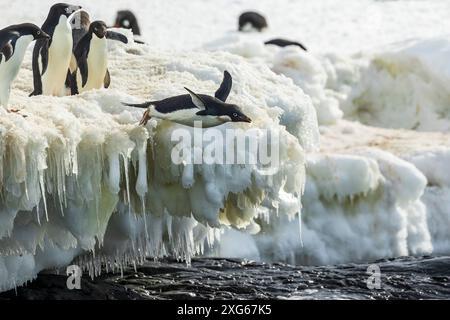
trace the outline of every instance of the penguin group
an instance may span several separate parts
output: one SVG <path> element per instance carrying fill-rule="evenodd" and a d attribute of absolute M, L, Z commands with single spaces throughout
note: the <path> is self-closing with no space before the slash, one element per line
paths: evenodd
<path fill-rule="evenodd" d="M 43 95 L 63 96 L 68 94 L 76 94 L 93 89 L 107 88 L 111 82 L 107 66 L 108 62 L 107 39 L 128 43 L 127 37 L 119 33 L 108 29 L 103 21 L 97 21 L 91 22 L 89 15 L 82 7 L 63 3 L 57 3 L 51 7 L 46 19 L 40 28 L 33 24 L 27 23 L 10 26 L 0 30 L 0 105 L 7 109 L 9 100 L 11 84 L 17 76 L 24 58 L 26 50 L 32 41 L 36 41 L 32 56 L 33 82 L 33 90 L 30 96 Z"/>
<path fill-rule="evenodd" d="M 50 8 L 46 19 L 41 27 L 28 23 L 13 25 L 0 30 L 0 105 L 7 109 L 12 83 L 18 74 L 27 49 L 31 42 L 36 41 L 32 54 L 33 90 L 29 96 L 44 95 L 60 96 L 73 95 L 94 89 L 109 88 L 111 81 L 111 77 L 108 68 L 108 58 L 107 41 L 112 40 L 128 44 L 128 37 L 110 29 L 103 20 L 91 21 L 89 14 L 80 6 L 63 3 L 57 3 Z M 202 121 L 203 127 L 217 126 L 227 122 L 243 122 L 250 123 L 251 119 L 245 115 L 237 105 L 226 102 L 232 87 L 232 75 L 225 70 L 222 84 L 214 96 L 199 94 L 187 88 L 188 94 L 171 97 L 161 100 L 137 104 L 129 103 L 121 103 L 126 106 L 146 109 L 140 123 L 144 125 L 152 118 L 166 120 L 193 127 L 195 121 Z M 265 17 L 253 10 L 240 14 L 238 31 L 242 32 L 254 30 L 260 32 L 269 27 Z M 141 31 L 136 16 L 129 10 L 119 11 L 112 27 L 130 29 L 134 36 L 141 36 Z M 307 50 L 300 42 L 277 38 L 265 42 L 265 45 L 288 46 L 296 46 L 306 51 Z M 134 42 L 143 44 L 136 38 Z M 8 112 L 18 112 L 12 109 Z"/>

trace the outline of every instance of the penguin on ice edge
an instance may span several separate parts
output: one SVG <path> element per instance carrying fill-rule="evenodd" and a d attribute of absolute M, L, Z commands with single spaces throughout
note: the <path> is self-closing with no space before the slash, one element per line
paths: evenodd
<path fill-rule="evenodd" d="M 26 50 L 32 41 L 41 39 L 43 40 L 48 39 L 51 37 L 35 24 L 26 23 L 12 26 L 0 30 L 0 104 L 6 108 L 8 105 L 10 94 L 11 83 L 16 78 L 22 64 Z"/>
<path fill-rule="evenodd" d="M 232 76 L 225 70 L 223 82 L 220 87 L 216 92 L 214 97 L 202 94 L 197 94 L 187 88 L 188 94 L 171 97 L 163 100 L 146 102 L 141 104 L 135 104 L 123 103 L 124 105 L 141 108 L 147 108 L 140 123 L 141 125 L 145 125 L 152 117 L 194 127 L 194 121 L 200 121 L 204 128 L 212 127 L 221 125 L 227 122 L 244 122 L 251 123 L 251 119 L 245 115 L 237 105 L 225 103 L 232 88 Z"/>
<path fill-rule="evenodd" d="M 70 85 L 72 94 L 76 94 L 93 89 L 99 89 L 103 87 L 108 88 L 110 84 L 110 75 L 108 69 L 108 60 L 107 39 L 119 41 L 124 43 L 128 43 L 127 37 L 119 33 L 108 30 L 106 24 L 102 21 L 95 21 L 90 24 L 88 31 L 78 43 L 73 53 L 76 63 L 76 67 L 74 71 L 71 70 Z"/>
<path fill-rule="evenodd" d="M 33 70 L 34 90 L 29 96 L 45 94 L 48 95 L 60 96 L 65 94 L 65 85 L 71 60 L 73 47 L 72 28 L 71 23 L 76 14 L 83 9 L 79 6 L 75 6 L 63 3 L 58 3 L 51 7 L 47 18 L 42 26 L 42 30 L 51 36 L 51 40 L 46 40 L 42 39 L 37 41 L 33 51 Z"/>

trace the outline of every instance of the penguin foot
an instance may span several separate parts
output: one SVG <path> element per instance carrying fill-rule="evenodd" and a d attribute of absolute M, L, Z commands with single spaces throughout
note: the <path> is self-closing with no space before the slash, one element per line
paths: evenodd
<path fill-rule="evenodd" d="M 16 109 L 7 109 L 8 114 L 9 113 L 13 113 L 20 114 L 20 111 L 22 110 Z M 24 117 L 25 118 L 29 116 L 21 114 L 23 118 Z"/>
<path fill-rule="evenodd" d="M 143 116 L 139 124 L 139 125 L 144 126 L 146 125 L 151 118 L 149 114 L 149 113 L 148 109 L 146 112 L 144 112 Z"/>

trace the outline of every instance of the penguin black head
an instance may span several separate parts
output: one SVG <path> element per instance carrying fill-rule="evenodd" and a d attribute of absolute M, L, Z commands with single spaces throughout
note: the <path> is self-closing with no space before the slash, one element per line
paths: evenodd
<path fill-rule="evenodd" d="M 105 22 L 101 21 L 96 21 L 92 22 L 89 28 L 89 33 L 94 34 L 99 38 L 101 39 L 105 37 L 107 33 L 107 26 Z"/>
<path fill-rule="evenodd" d="M 18 33 L 21 36 L 32 35 L 34 40 L 43 39 L 48 39 L 51 37 L 40 28 L 34 24 L 30 23 L 22 23 L 24 24 L 13 25 L 7 28 L 9 31 L 13 31 Z"/>
<path fill-rule="evenodd" d="M 239 18 L 239 25 L 238 30 L 241 31 L 245 31 L 246 25 L 249 25 L 255 29 L 260 32 L 264 29 L 268 27 L 267 21 L 266 21 L 265 17 L 260 14 L 256 12 L 250 11 L 241 14 Z"/>
<path fill-rule="evenodd" d="M 129 10 L 122 10 L 117 12 L 116 20 L 115 23 L 114 27 L 118 28 L 131 29 L 134 35 L 141 35 L 140 29 L 137 20 L 136 16 Z"/>
<path fill-rule="evenodd" d="M 82 7 L 77 5 L 73 5 L 65 3 L 58 3 L 54 5 L 53 5 L 50 9 L 48 17 L 59 19 L 60 16 L 63 16 L 68 17 L 75 12 L 81 9 L 82 9 Z"/>
<path fill-rule="evenodd" d="M 250 123 L 253 121 L 243 113 L 240 107 L 234 104 L 225 103 L 217 98 L 206 95 L 199 95 L 187 88 L 185 88 L 191 96 L 192 101 L 201 111 L 198 112 L 197 115 L 206 116 L 215 116 L 220 118 L 225 122 L 245 122 Z"/>

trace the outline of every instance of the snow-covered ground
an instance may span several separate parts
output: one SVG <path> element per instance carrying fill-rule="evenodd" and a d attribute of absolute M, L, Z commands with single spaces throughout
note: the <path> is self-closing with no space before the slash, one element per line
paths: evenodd
<path fill-rule="evenodd" d="M 64 266 L 75 258 L 93 273 L 99 272 L 101 261 L 114 268 L 128 262 L 137 262 L 146 255 L 158 256 L 170 253 L 188 261 L 193 254 L 204 253 L 205 245 L 215 245 L 207 254 L 308 264 L 327 264 L 370 260 L 387 257 L 450 252 L 450 92 L 447 85 L 450 75 L 450 1 L 377 1 L 373 0 L 317 1 L 204 1 L 99 1 L 77 1 L 94 17 L 112 23 L 117 9 L 130 8 L 136 12 L 147 46 L 112 44 L 109 51 L 112 82 L 111 89 L 90 92 L 74 97 L 27 97 L 32 88 L 31 55 L 29 51 L 12 92 L 10 104 L 29 117 L 4 113 L 0 119 L 0 290 L 19 285 L 33 278 L 40 270 Z M 235 166 L 175 165 L 170 162 L 170 135 L 178 126 L 150 122 L 145 128 L 135 125 L 143 112 L 122 107 L 121 101 L 156 99 L 182 93 L 184 85 L 202 92 L 214 92 L 220 82 L 224 68 L 229 70 L 235 79 L 230 101 L 240 105 L 253 120 L 252 128 L 269 130 L 280 134 L 280 171 L 267 177 L 257 165 Z M 0 1 L 1 26 L 26 21 L 41 24 L 52 1 Z M 269 27 L 264 33 L 236 33 L 238 13 L 254 8 L 267 16 Z M 309 50 L 264 46 L 263 41 L 273 37 L 283 37 L 302 42 Z M 300 202 L 302 206 L 302 224 L 297 221 Z"/>

